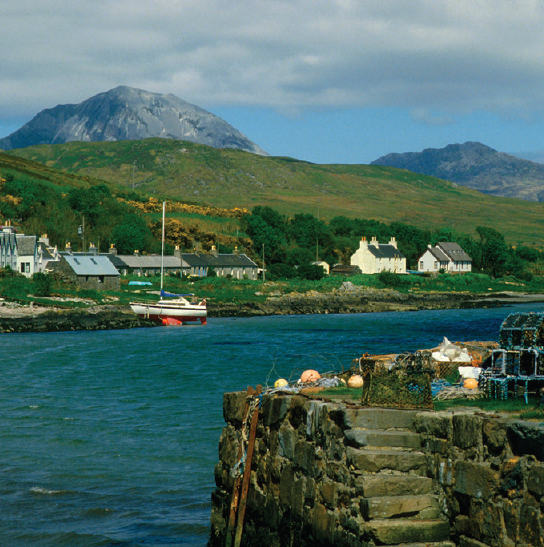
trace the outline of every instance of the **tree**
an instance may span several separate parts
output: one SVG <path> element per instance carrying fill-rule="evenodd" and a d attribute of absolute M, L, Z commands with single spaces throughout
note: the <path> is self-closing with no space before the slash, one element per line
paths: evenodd
<path fill-rule="evenodd" d="M 255 251 L 259 255 L 264 244 L 265 260 L 268 262 L 281 261 L 284 255 L 284 249 L 287 243 L 285 236 L 280 230 L 276 230 L 266 222 L 264 218 L 259 215 L 251 215 L 247 220 L 245 230 L 253 242 Z"/>
<path fill-rule="evenodd" d="M 497 277 L 506 271 L 507 263 L 509 255 L 509 250 L 504 238 L 504 235 L 492 228 L 479 226 L 475 228 L 481 239 L 481 265 L 484 270 L 494 277 Z"/>
<path fill-rule="evenodd" d="M 153 237 L 149 228 L 143 219 L 136 215 L 126 215 L 122 224 L 115 227 L 112 234 L 112 240 L 120 254 L 133 254 L 135 250 L 146 250 L 152 242 Z"/>
<path fill-rule="evenodd" d="M 322 266 L 311 264 L 304 264 L 299 266 L 297 270 L 298 277 L 302 279 L 309 280 L 320 280 L 325 276 L 325 272 Z"/>
<path fill-rule="evenodd" d="M 34 289 L 34 295 L 41 297 L 47 297 L 51 295 L 51 289 L 53 281 L 51 276 L 43 272 L 37 272 L 33 275 Z"/>

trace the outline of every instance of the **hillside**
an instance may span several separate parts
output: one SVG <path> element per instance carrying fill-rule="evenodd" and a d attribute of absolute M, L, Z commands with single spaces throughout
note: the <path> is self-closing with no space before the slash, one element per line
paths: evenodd
<path fill-rule="evenodd" d="M 329 219 L 339 215 L 379 220 L 387 223 L 398 221 L 423 228 L 451 228 L 458 232 L 474 235 L 476 226 L 487 226 L 500 230 L 510 243 L 532 244 L 544 238 L 544 204 L 491 196 L 440 179 L 390 167 L 359 165 L 317 165 L 286 158 L 259 156 L 238 150 L 213 148 L 184 141 L 157 139 L 103 143 L 89 143 L 75 142 L 58 145 L 45 145 L 10 151 L 10 155 L 28 159 L 65 172 L 109 181 L 129 188 L 167 196 L 184 201 L 199 202 L 222 207 L 253 207 L 257 205 L 268 205 L 285 214 L 308 213 Z"/>
<path fill-rule="evenodd" d="M 544 165 L 503 153 L 477 142 L 467 142 L 463 144 L 453 144 L 441 149 L 426 149 L 421 152 L 391 153 L 376 160 L 370 164 L 404 169 L 458 183 L 462 185 L 491 195 L 516 198 L 540 202 L 544 201 Z"/>
<path fill-rule="evenodd" d="M 119 86 L 105 93 L 101 93 L 78 104 L 59 105 L 42 111 L 20 129 L 0 140 L 0 149 L 6 150 L 42 144 L 55 144 L 76 141 L 98 142 L 103 141 L 138 140 L 153 137 L 172 139 L 183 139 L 219 148 L 233 148 L 266 155 L 262 149 L 225 121 L 201 108 L 170 94 L 166 95 L 149 92 L 124 86 Z"/>

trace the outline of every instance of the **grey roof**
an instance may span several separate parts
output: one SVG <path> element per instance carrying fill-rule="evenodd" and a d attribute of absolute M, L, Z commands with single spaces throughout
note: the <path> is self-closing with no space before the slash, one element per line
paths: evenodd
<path fill-rule="evenodd" d="M 42 255 L 43 259 L 48 260 L 53 260 L 54 256 L 48 246 L 43 242 L 38 242 L 37 245 L 39 250 L 41 250 Z"/>
<path fill-rule="evenodd" d="M 438 247 L 436 246 L 428 249 L 435 258 L 440 262 L 446 262 L 446 263 L 450 261 L 449 257 Z"/>
<path fill-rule="evenodd" d="M 452 242 L 439 242 L 437 245 L 445 254 L 455 261 L 466 261 L 471 262 L 472 260 L 470 256 L 456 243 Z"/>
<path fill-rule="evenodd" d="M 219 268 L 230 267 L 253 268 L 258 268 L 257 264 L 244 254 L 237 255 L 235 254 L 218 254 L 217 256 L 210 254 L 200 254 L 182 253 L 183 261 L 192 267 L 206 267 Z"/>
<path fill-rule="evenodd" d="M 117 268 L 140 269 L 161 269 L 161 255 L 143 255 L 139 256 L 135 255 L 112 255 L 108 255 L 110 260 Z M 164 267 L 168 269 L 181 268 L 181 261 L 179 257 L 171 256 L 164 256 Z"/>
<path fill-rule="evenodd" d="M 98 275 L 117 276 L 120 274 L 108 258 L 107 256 L 99 255 L 68 254 L 62 253 L 63 257 L 74 271 L 77 275 L 100 276 Z"/>
<path fill-rule="evenodd" d="M 36 249 L 37 236 L 17 235 L 16 238 L 17 244 L 18 256 L 34 256 Z"/>
<path fill-rule="evenodd" d="M 389 244 L 379 244 L 377 248 L 374 244 L 368 244 L 368 250 L 377 258 L 405 258 L 403 254 L 393 245 Z"/>

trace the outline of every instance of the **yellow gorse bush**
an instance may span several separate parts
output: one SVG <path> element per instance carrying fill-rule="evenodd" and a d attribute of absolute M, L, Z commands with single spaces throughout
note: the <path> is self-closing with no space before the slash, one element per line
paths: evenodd
<path fill-rule="evenodd" d="M 179 203 L 166 202 L 166 210 L 169 212 L 174 212 L 196 214 L 208 216 L 227 218 L 238 218 L 251 213 L 248 209 L 237 207 L 230 209 L 208 206 L 203 206 Z M 151 197 L 145 202 L 126 200 L 122 198 L 118 198 L 119 201 L 124 202 L 135 208 L 140 210 L 145 213 L 160 212 L 162 209 L 162 203 L 159 199 Z"/>

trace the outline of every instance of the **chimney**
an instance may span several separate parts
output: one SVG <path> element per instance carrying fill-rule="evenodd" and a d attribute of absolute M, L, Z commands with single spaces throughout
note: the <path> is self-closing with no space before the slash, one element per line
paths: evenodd
<path fill-rule="evenodd" d="M 379 244 L 376 238 L 377 237 L 372 237 L 371 243 L 370 244 L 375 246 L 377 249 L 379 246 Z"/>
<path fill-rule="evenodd" d="M 117 250 L 113 243 L 110 245 L 109 254 L 116 256 L 117 254 Z"/>
<path fill-rule="evenodd" d="M 240 252 L 237 246 L 235 246 L 234 253 L 232 253 L 236 256 L 240 256 Z"/>
<path fill-rule="evenodd" d="M 140 254 L 139 250 L 134 250 L 134 256 L 140 256 Z"/>
<path fill-rule="evenodd" d="M 175 248 L 174 252 L 174 256 L 181 259 L 182 254 L 180 249 L 179 245 L 176 245 Z"/>
<path fill-rule="evenodd" d="M 395 237 L 391 237 L 389 244 L 396 248 L 397 248 L 397 244 L 396 239 Z"/>
<path fill-rule="evenodd" d="M 40 242 L 44 243 L 48 248 L 50 244 L 49 242 L 49 239 L 47 234 L 41 234 L 43 235 L 39 238 L 39 242 Z"/>
<path fill-rule="evenodd" d="M 65 250 L 66 252 L 71 254 L 72 252 L 71 244 L 68 240 L 68 242 L 66 242 Z"/>
<path fill-rule="evenodd" d="M 89 254 L 93 255 L 97 255 L 98 254 L 97 250 L 98 252 L 97 248 L 94 243 L 90 243 L 89 248 Z"/>
<path fill-rule="evenodd" d="M 218 257 L 218 253 L 217 249 L 215 245 L 212 245 L 210 252 L 210 254 L 216 257 Z"/>
<path fill-rule="evenodd" d="M 359 248 L 362 249 L 367 249 L 368 247 L 368 243 L 365 236 L 364 235 L 361 239 Z"/>

